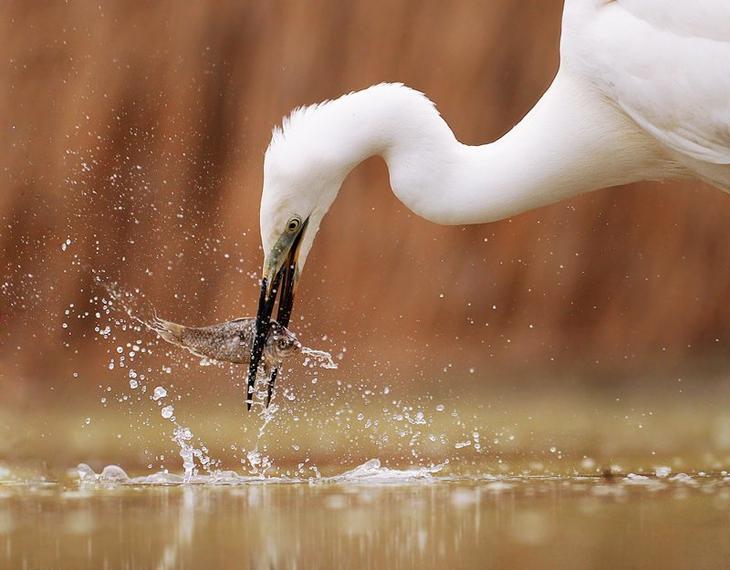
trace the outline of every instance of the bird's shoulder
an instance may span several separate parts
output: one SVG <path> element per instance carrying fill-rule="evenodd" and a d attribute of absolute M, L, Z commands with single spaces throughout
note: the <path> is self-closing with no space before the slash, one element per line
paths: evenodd
<path fill-rule="evenodd" d="M 725 0 L 700 0 L 690 3 L 680 0 L 616 0 L 609 2 L 594 0 L 567 0 L 565 10 L 563 36 L 561 47 L 561 64 L 590 81 L 649 134 L 671 150 L 695 160 L 712 164 L 730 165 L 730 75 L 726 71 L 730 66 L 730 3 Z"/>

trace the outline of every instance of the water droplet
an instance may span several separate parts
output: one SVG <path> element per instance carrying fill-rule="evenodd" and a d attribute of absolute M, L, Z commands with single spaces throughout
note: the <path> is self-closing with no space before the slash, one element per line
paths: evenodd
<path fill-rule="evenodd" d="M 161 386 L 156 386 L 153 392 L 152 398 L 155 402 L 167 396 L 167 392 L 165 388 Z"/>
<path fill-rule="evenodd" d="M 668 477 L 671 473 L 671 468 L 667 466 L 660 466 L 656 468 L 656 476 L 660 478 L 664 478 Z"/>

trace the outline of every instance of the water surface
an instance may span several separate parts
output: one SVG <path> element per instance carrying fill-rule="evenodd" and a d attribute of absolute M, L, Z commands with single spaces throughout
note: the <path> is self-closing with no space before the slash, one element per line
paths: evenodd
<path fill-rule="evenodd" d="M 524 477 L 450 478 L 424 470 L 389 470 L 372 463 L 338 476 L 307 481 L 233 478 L 200 481 L 196 484 L 140 484 L 138 480 L 115 482 L 107 480 L 9 481 L 0 486 L 0 568 L 176 568 L 688 568 L 730 568 L 730 477 L 724 474 L 692 475 L 675 474 L 556 478 Z"/>

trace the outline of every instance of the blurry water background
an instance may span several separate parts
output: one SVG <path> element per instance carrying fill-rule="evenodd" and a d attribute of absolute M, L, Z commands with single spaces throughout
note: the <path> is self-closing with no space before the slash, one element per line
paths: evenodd
<path fill-rule="evenodd" d="M 474 144 L 492 141 L 513 126 L 540 97 L 557 69 L 561 2 L 510 0 L 449 2 L 404 0 L 222 1 L 71 1 L 63 2 L 3 2 L 0 8 L 0 120 L 4 142 L 0 170 L 0 462 L 60 471 L 84 460 L 96 468 L 115 461 L 134 471 L 182 470 L 172 427 L 187 427 L 220 468 L 249 469 L 252 449 L 265 451 L 278 469 L 302 474 L 331 465 L 349 468 L 373 456 L 399 464 L 441 464 L 491 472 L 593 472 L 604 469 L 726 469 L 730 463 L 730 302 L 730 198 L 697 182 L 648 183 L 601 191 L 489 225 L 440 228 L 413 215 L 392 196 L 384 163 L 373 159 L 353 172 L 322 228 L 302 280 L 292 326 L 307 345 L 329 350 L 340 359 L 337 371 L 305 367 L 297 360 L 278 385 L 278 414 L 261 433 L 262 418 L 243 413 L 242 368 L 199 366 L 196 358 L 161 346 L 147 333 L 130 329 L 124 313 L 110 309 L 105 291 L 93 282 L 94 269 L 166 318 L 189 324 L 206 324 L 255 313 L 261 258 L 258 218 L 263 156 L 272 128 L 290 109 L 384 81 L 402 81 L 432 97 L 460 140 Z M 151 399 L 156 386 L 165 387 L 167 398 Z"/>

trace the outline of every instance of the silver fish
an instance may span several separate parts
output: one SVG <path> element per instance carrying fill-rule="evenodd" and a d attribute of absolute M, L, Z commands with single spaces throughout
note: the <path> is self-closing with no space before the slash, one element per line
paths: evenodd
<path fill-rule="evenodd" d="M 255 333 L 255 318 L 239 318 L 227 322 L 201 327 L 189 327 L 155 317 L 153 321 L 145 324 L 152 330 L 169 343 L 185 348 L 196 356 L 240 364 L 249 364 Z M 287 358 L 300 351 L 302 346 L 294 334 L 272 319 L 264 350 L 263 366 L 267 372 L 278 366 Z"/>

